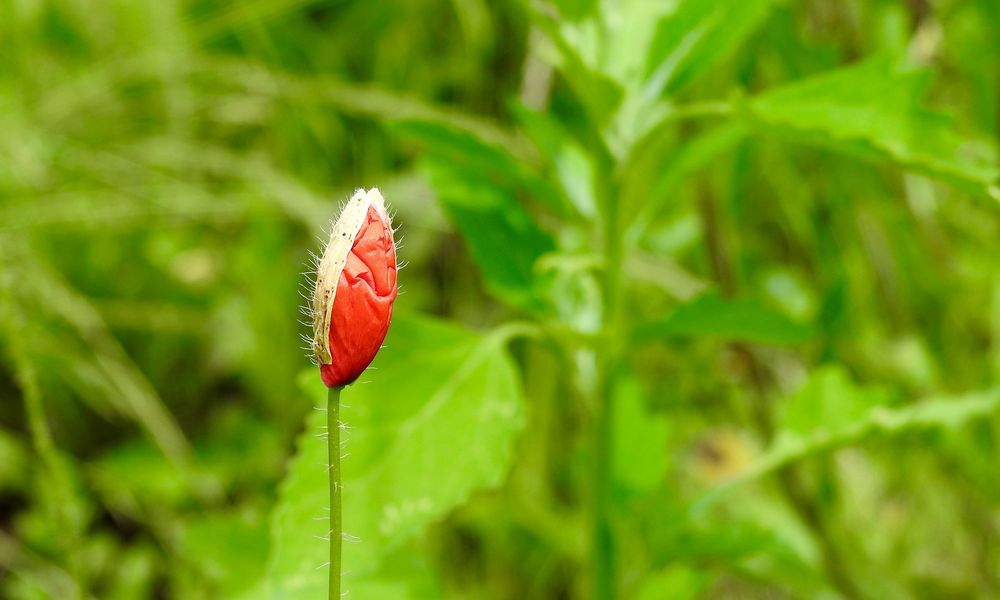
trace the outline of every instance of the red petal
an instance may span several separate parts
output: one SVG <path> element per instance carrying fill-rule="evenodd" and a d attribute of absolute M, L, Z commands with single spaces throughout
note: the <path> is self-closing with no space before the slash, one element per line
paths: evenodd
<path fill-rule="evenodd" d="M 374 208 L 370 206 L 366 220 L 356 238 L 338 282 L 331 318 L 329 341 L 332 364 L 321 365 L 321 376 L 327 387 L 342 386 L 351 383 L 366 369 L 380 348 L 389 327 L 393 302 L 397 294 L 395 249 L 390 226 Z"/>

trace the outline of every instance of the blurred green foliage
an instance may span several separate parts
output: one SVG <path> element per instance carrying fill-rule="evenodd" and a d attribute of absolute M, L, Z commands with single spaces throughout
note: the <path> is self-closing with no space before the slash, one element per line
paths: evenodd
<path fill-rule="evenodd" d="M 353 187 L 379 185 L 395 213 L 407 267 L 387 345 L 362 381 L 345 391 L 344 511 L 346 587 L 355 598 L 988 598 L 1000 596 L 1000 267 L 1000 5 L 993 0 L 503 0 L 248 0 L 2 0 L 0 15 L 0 598 L 325 598 L 326 475 L 320 378 L 300 350 L 298 314 L 308 253 Z"/>

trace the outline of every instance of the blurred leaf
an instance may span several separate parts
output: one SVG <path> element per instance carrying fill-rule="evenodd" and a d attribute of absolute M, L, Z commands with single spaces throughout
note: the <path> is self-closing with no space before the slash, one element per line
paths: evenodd
<path fill-rule="evenodd" d="M 656 126 L 632 152 L 623 166 L 620 178 L 622 182 L 621 200 L 623 207 L 622 212 L 642 229 L 677 197 L 678 190 L 685 181 L 700 171 L 713 165 L 720 157 L 744 141 L 747 135 L 747 128 L 738 122 L 728 122 L 699 133 L 695 138 L 677 139 L 669 115 L 664 125 Z"/>
<path fill-rule="evenodd" d="M 793 139 L 869 159 L 887 159 L 914 170 L 945 179 L 979 194 L 988 194 L 1000 200 L 1000 191 L 996 187 L 1000 171 L 995 144 L 987 139 L 961 136 L 955 131 L 949 116 L 924 108 L 922 100 L 930 80 L 930 72 L 904 68 L 885 58 L 877 58 L 786 85 L 754 98 L 749 104 L 750 115 L 766 128 Z"/>
<path fill-rule="evenodd" d="M 575 331 L 593 334 L 600 329 L 602 306 L 601 288 L 593 271 L 600 268 L 600 257 L 576 253 L 552 252 L 539 261 L 538 268 L 547 302 L 562 323 Z"/>
<path fill-rule="evenodd" d="M 150 438 L 170 460 L 182 467 L 189 458 L 190 448 L 186 437 L 156 391 L 124 350 L 89 299 L 75 289 L 27 244 L 0 236 L 0 257 L 6 261 L 0 271 L 0 292 L 17 301 L 7 304 L 10 321 L 30 328 L 31 336 L 21 336 L 26 350 L 33 360 L 46 363 L 66 361 L 66 369 L 47 369 L 43 373 L 64 377 L 75 372 L 95 378 L 90 384 L 107 391 L 105 401 L 120 413 L 133 419 L 145 429 Z M 68 361 L 74 349 L 82 346 L 75 362 Z M 13 329 L 0 326 L 0 335 L 9 335 Z M 53 354 L 47 357 L 39 354 L 37 350 L 48 350 Z M 86 382 L 75 381 L 69 379 L 79 387 L 85 387 Z M 83 388 L 80 395 L 87 396 L 89 391 Z M 59 323 L 55 328 L 51 324 L 52 319 Z M 42 326 L 48 319 L 49 327 Z"/>
<path fill-rule="evenodd" d="M 5 571 L 5 576 L 0 581 L 0 592 L 4 597 L 13 600 L 29 599 L 34 600 L 44 600 L 71 597 L 76 589 L 72 578 L 66 571 L 50 561 L 47 556 L 36 554 L 24 544 L 4 531 L 0 530 L 0 565 Z"/>
<path fill-rule="evenodd" d="M 425 145 L 428 152 L 437 158 L 448 161 L 454 168 L 476 176 L 496 187 L 500 187 L 525 194 L 541 203 L 558 216 L 567 216 L 571 209 L 558 189 L 542 177 L 532 171 L 523 159 L 512 154 L 509 150 L 489 143 L 467 132 L 441 124 L 428 121 L 407 120 L 399 123 L 395 128 L 401 135 L 415 139 Z"/>
<path fill-rule="evenodd" d="M 618 483 L 631 491 L 642 492 L 652 490 L 665 478 L 667 466 L 667 456 L 668 426 L 663 416 L 650 413 L 645 404 L 641 388 L 635 379 L 627 379 L 618 384 L 612 405 L 612 437 L 614 444 L 612 451 L 613 473 Z"/>
<path fill-rule="evenodd" d="M 422 556 L 405 547 L 382 558 L 378 570 L 352 580 L 345 578 L 349 586 L 346 595 L 358 598 L 389 598 L 401 600 L 424 600 L 443 597 L 430 564 Z"/>
<path fill-rule="evenodd" d="M 732 497 L 724 516 L 685 509 L 679 514 L 663 514 L 662 506 L 678 499 L 676 490 L 664 490 L 669 499 L 662 499 L 655 514 L 650 516 L 645 534 L 650 540 L 654 565 L 664 570 L 653 572 L 653 584 L 659 583 L 659 575 L 684 589 L 693 584 L 708 585 L 712 579 L 735 573 L 750 574 L 773 590 L 779 588 L 791 592 L 790 597 L 815 598 L 834 598 L 813 556 L 803 555 L 789 531 L 789 526 L 803 530 L 802 526 L 783 503 L 772 498 L 754 497 L 747 494 Z M 702 572 L 704 565 L 724 565 L 722 572 L 716 568 Z M 788 522 L 784 524 L 778 514 L 766 515 L 769 511 L 775 513 L 786 512 Z M 746 515 L 747 503 L 756 504 Z M 676 570 L 682 571 L 669 578 L 666 574 Z M 812 542 L 806 530 L 807 543 Z M 672 594 L 658 597 L 673 598 Z"/>
<path fill-rule="evenodd" d="M 553 0 L 561 15 L 566 18 L 572 20 L 580 20 L 593 14 L 599 5 L 599 0 Z"/>
<path fill-rule="evenodd" d="M 145 440 L 139 439 L 127 444 L 118 445 L 106 455 L 88 464 L 88 475 L 92 489 L 114 513 L 142 521 L 143 511 L 148 508 L 163 509 L 178 508 L 191 500 L 190 490 L 181 474 L 174 465 L 165 459 L 159 451 Z"/>
<path fill-rule="evenodd" d="M 668 598 L 674 600 L 693 600 L 700 597 L 707 583 L 707 578 L 704 572 L 680 565 L 676 565 L 653 573 L 643 579 L 636 593 L 632 596 L 633 600 L 662 600 Z"/>
<path fill-rule="evenodd" d="M 160 558 L 159 551 L 150 543 L 139 543 L 119 550 L 116 554 L 110 557 L 107 566 L 110 573 L 110 581 L 101 596 L 102 600 L 132 600 L 136 598 L 148 598 L 155 595 L 157 564 Z"/>
<path fill-rule="evenodd" d="M 817 373 L 815 381 L 808 382 L 793 404 L 799 404 L 785 421 L 794 429 L 780 430 L 773 444 L 736 478 L 707 493 L 699 504 L 702 509 L 717 501 L 726 493 L 738 486 L 810 456 L 858 443 L 873 436 L 890 436 L 927 428 L 939 428 L 955 429 L 974 419 L 986 418 L 1000 410 L 1000 387 L 958 396 L 938 396 L 929 398 L 908 406 L 892 408 L 870 403 L 879 401 L 880 396 L 853 386 L 835 370 L 822 370 Z M 811 407 L 818 412 L 832 413 L 835 424 L 827 426 L 814 417 L 802 415 Z M 845 402 L 849 408 L 842 410 L 828 405 Z"/>
<path fill-rule="evenodd" d="M 714 292 L 708 292 L 682 305 L 664 319 L 644 323 L 638 327 L 635 335 L 638 340 L 645 341 L 663 337 L 709 337 L 767 344 L 785 345 L 801 343 L 810 339 L 813 334 L 812 328 L 792 320 L 782 314 L 767 308 L 752 298 L 725 300 Z"/>
<path fill-rule="evenodd" d="M 431 319 L 397 316 L 373 370 L 344 392 L 342 418 L 350 427 L 344 447 L 349 454 L 343 461 L 344 509 L 344 532 L 361 539 L 356 543 L 344 543 L 345 588 L 408 585 L 406 576 L 397 584 L 379 574 L 383 560 L 429 524 L 465 501 L 473 490 L 500 484 L 512 459 L 512 442 L 522 426 L 522 401 L 516 372 L 503 348 L 504 338 L 498 335 L 482 336 Z M 267 598 L 317 598 L 325 594 L 327 544 L 320 540 L 328 528 L 323 516 L 328 500 L 325 442 L 317 436 L 325 422 L 325 413 L 319 410 L 310 415 L 272 521 L 272 551 L 265 582 L 258 591 Z M 304 374 L 304 384 L 317 406 L 325 406 L 325 390 L 313 369 Z"/>
<path fill-rule="evenodd" d="M 695 78 L 710 71 L 712 67 L 735 52 L 765 19 L 771 7 L 771 0 L 681 0 L 676 8 L 659 23 L 647 57 L 647 89 L 650 95 L 657 96 L 664 92 L 674 92 Z"/>
<path fill-rule="evenodd" d="M 227 511 L 188 519 L 184 524 L 181 536 L 181 552 L 185 559 L 209 579 L 214 597 L 232 598 L 255 583 L 266 563 L 268 550 L 268 530 L 265 519 L 258 518 L 254 515 L 244 515 Z"/>
<path fill-rule="evenodd" d="M 597 215 L 597 202 L 593 188 L 594 176 L 594 160 L 574 138 L 571 132 L 550 113 L 532 110 L 518 103 L 511 108 L 528 135 L 551 165 L 562 188 L 578 214 L 593 220 Z"/>
<path fill-rule="evenodd" d="M 215 76 L 231 78 L 235 75 L 238 82 L 248 86 L 256 93 L 272 94 L 278 97 L 305 102 L 322 102 L 349 114 L 372 118 L 390 123 L 411 120 L 432 123 L 471 135 L 487 143 L 513 151 L 520 147 L 515 138 L 491 121 L 471 114 L 460 112 L 453 107 L 439 106 L 428 102 L 416 96 L 406 96 L 375 85 L 358 85 L 344 79 L 323 75 L 304 77 L 274 69 L 253 61 L 238 59 L 223 59 L 215 55 L 202 67 Z M 261 90 L 260 80 L 272 81 L 274 85 Z"/>
<path fill-rule="evenodd" d="M 720 522 L 707 519 L 693 519 L 691 514 L 680 511 L 676 513 L 662 511 L 649 521 L 647 532 L 653 553 L 654 563 L 663 566 L 689 561 L 696 564 L 718 561 L 731 565 L 740 564 L 755 556 L 766 555 L 781 560 L 791 567 L 802 561 L 797 554 L 774 532 L 754 522 L 745 520 Z M 669 498 L 664 500 L 664 504 L 678 501 L 674 492 L 667 490 Z"/>
<path fill-rule="evenodd" d="M 443 158 L 429 157 L 424 162 L 424 168 L 442 206 L 465 240 L 490 289 L 504 300 L 523 308 L 538 309 L 540 304 L 536 290 L 535 263 L 543 255 L 554 250 L 555 244 L 551 237 L 534 223 L 531 216 L 506 189 L 459 168 Z"/>
<path fill-rule="evenodd" d="M 887 404 L 889 399 L 887 392 L 879 388 L 863 388 L 854 384 L 845 370 L 838 366 L 829 366 L 819 368 L 811 373 L 803 386 L 794 394 L 784 406 L 778 424 L 780 435 L 804 436 L 825 431 L 835 431 L 863 418 L 873 407 Z"/>
<path fill-rule="evenodd" d="M 563 31 L 563 23 L 537 11 L 533 15 L 533 21 L 545 34 L 553 46 L 542 50 L 543 57 L 559 70 L 593 123 L 601 126 L 609 121 L 614 111 L 620 104 L 624 96 L 624 91 L 620 82 L 616 81 L 610 74 L 587 62 L 581 54 L 581 43 L 574 44 L 567 39 Z"/>
<path fill-rule="evenodd" d="M 145 439 L 138 439 L 119 444 L 103 455 L 87 463 L 87 472 L 91 486 L 112 511 L 138 521 L 149 519 L 155 520 L 162 510 L 179 510 L 197 501 L 190 484 L 191 479 L 207 490 L 225 490 L 229 495 L 260 488 L 280 475 L 282 468 L 282 443 L 273 423 L 264 422 L 246 413 L 233 410 L 223 410 L 210 419 L 194 448 L 197 459 L 196 467 L 186 476 Z"/>
<path fill-rule="evenodd" d="M 29 451 L 24 442 L 13 435 L 5 429 L 0 426 L 0 494 L 18 489 L 22 489 L 26 486 L 29 470 Z"/>
<path fill-rule="evenodd" d="M 292 12 L 314 2 L 314 0 L 250 0 L 236 4 L 223 4 L 198 20 L 193 29 L 193 33 L 201 38 L 207 39 L 227 31 L 251 26 L 267 19 L 274 19 L 280 17 L 283 13 Z"/>

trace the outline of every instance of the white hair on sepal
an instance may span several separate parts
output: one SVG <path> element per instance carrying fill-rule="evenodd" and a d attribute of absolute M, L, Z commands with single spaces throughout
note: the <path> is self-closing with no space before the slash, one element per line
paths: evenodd
<path fill-rule="evenodd" d="M 315 274 L 321 261 L 321 257 L 311 250 L 307 250 L 308 255 L 307 264 L 309 270 L 305 273 Z"/>

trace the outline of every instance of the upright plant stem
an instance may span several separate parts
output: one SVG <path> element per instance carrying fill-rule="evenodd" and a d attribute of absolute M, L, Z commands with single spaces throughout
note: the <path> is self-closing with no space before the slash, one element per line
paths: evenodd
<path fill-rule="evenodd" d="M 56 520 L 63 532 L 67 565 L 73 586 L 68 597 L 73 600 L 83 597 L 84 587 L 78 550 L 80 543 L 77 524 L 73 520 L 71 505 L 72 499 L 71 483 L 59 456 L 46 418 L 35 370 L 30 362 L 16 357 L 18 377 L 22 388 L 29 427 L 34 448 L 41 459 L 48 476 L 48 484 L 53 487 L 56 501 L 51 507 Z"/>
<path fill-rule="evenodd" d="M 611 403 L 615 382 L 615 373 L 620 361 L 621 315 L 620 305 L 623 252 L 623 239 L 619 222 L 619 207 L 608 189 L 608 201 L 605 208 L 603 228 L 604 246 L 603 309 L 602 330 L 594 348 L 597 377 L 594 388 L 595 393 L 593 419 L 593 532 L 593 600 L 609 600 L 615 597 L 615 543 L 611 519 L 612 481 L 610 462 L 612 444 Z"/>
<path fill-rule="evenodd" d="M 613 536 L 609 519 L 611 478 L 610 473 L 610 458 L 611 434 L 609 414 L 610 401 L 603 384 L 597 388 L 597 404 L 594 411 L 593 434 L 593 499 L 592 550 L 593 554 L 594 600 L 608 600 L 614 597 L 614 557 Z"/>
<path fill-rule="evenodd" d="M 341 387 L 331 387 L 328 391 L 327 420 L 330 498 L 329 537 L 330 548 L 329 573 L 329 600 L 339 600 L 341 596 L 341 574 L 342 524 L 341 481 L 340 427 L 339 416 Z"/>

